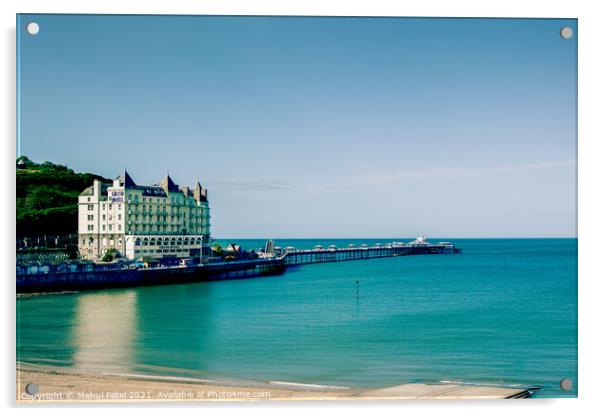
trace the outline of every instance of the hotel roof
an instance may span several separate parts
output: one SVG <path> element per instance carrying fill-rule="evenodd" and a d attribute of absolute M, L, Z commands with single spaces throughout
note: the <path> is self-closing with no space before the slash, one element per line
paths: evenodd
<path fill-rule="evenodd" d="M 84 196 L 89 196 L 93 195 L 93 186 L 89 186 L 79 195 Z M 112 185 L 105 183 L 101 183 L 101 193 L 106 193 L 107 189 Z"/>
<path fill-rule="evenodd" d="M 160 183 L 159 186 L 165 190 L 165 192 L 180 192 L 178 185 L 176 185 L 170 177 L 168 173 Z"/>
<path fill-rule="evenodd" d="M 124 172 L 115 179 L 119 181 L 120 186 L 129 189 L 136 189 L 141 190 L 144 196 L 166 197 L 168 193 L 174 193 L 176 192 L 185 193 L 171 178 L 169 174 L 164 177 L 158 185 L 149 186 L 137 185 L 128 172 L 125 169 Z M 201 191 L 194 198 L 203 201 L 207 201 L 206 191 L 201 186 L 199 182 L 197 181 L 194 187 L 195 191 Z M 93 186 L 90 186 L 81 193 L 82 196 L 93 195 Z M 101 183 L 101 193 L 105 193 L 112 184 Z"/>
<path fill-rule="evenodd" d="M 117 178 L 115 179 L 119 179 L 120 184 L 126 188 L 136 188 L 137 186 L 136 184 L 128 173 L 127 170 L 124 170 L 124 173 Z"/>

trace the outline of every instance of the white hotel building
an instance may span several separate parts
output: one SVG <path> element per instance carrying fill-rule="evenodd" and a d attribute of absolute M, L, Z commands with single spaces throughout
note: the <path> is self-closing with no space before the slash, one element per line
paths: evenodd
<path fill-rule="evenodd" d="M 210 253 L 210 216 L 206 190 L 198 182 L 193 189 L 176 185 L 168 175 L 156 186 L 138 186 L 126 171 L 109 185 L 95 180 L 92 186 L 84 190 L 79 197 L 78 249 L 81 257 L 91 260 L 99 260 L 109 248 L 114 248 L 124 257 L 133 260 L 145 258 L 161 259 L 170 257 L 181 258 L 205 256 Z"/>

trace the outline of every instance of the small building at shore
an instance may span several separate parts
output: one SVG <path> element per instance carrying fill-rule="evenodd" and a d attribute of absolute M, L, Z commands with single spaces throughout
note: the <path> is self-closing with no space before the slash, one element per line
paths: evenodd
<path fill-rule="evenodd" d="M 149 186 L 137 185 L 126 170 L 111 184 L 105 184 L 97 180 L 80 194 L 78 204 L 78 245 L 80 257 L 98 262 L 109 250 L 131 260 L 150 258 L 154 259 L 200 257 L 210 255 L 210 212 L 206 189 L 202 187 L 198 181 L 193 188 L 177 186 L 168 174 L 158 185 Z"/>

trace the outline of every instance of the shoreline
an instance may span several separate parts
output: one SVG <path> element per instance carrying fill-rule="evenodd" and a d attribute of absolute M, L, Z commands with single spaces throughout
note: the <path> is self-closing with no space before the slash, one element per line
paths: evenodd
<path fill-rule="evenodd" d="M 412 383 L 376 389 L 365 389 L 279 381 L 270 381 L 242 384 L 192 378 L 135 374 L 80 372 L 61 367 L 43 366 L 22 363 L 18 363 L 16 369 L 17 380 L 16 397 L 16 404 L 60 403 L 167 402 L 208 401 L 260 401 L 283 400 L 345 400 L 424 399 L 496 399 L 529 397 L 532 393 L 532 389 L 462 384 L 424 384 Z M 28 393 L 25 387 L 30 383 L 35 383 L 37 387 Z"/>
<path fill-rule="evenodd" d="M 266 382 L 229 382 L 187 377 L 176 377 L 156 375 L 117 373 L 85 372 L 74 371 L 68 368 L 18 363 L 16 369 L 17 380 L 16 399 L 18 404 L 37 403 L 78 402 L 138 402 L 147 401 L 151 402 L 164 401 L 223 401 L 234 400 L 239 401 L 292 400 L 332 399 L 350 397 L 359 390 L 345 387 L 290 383 L 282 381 Z M 27 383 L 36 383 L 39 387 L 38 395 L 31 395 L 26 392 Z"/>

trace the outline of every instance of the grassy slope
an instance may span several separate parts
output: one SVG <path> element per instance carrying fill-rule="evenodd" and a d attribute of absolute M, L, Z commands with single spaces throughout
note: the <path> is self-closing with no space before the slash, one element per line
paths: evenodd
<path fill-rule="evenodd" d="M 16 198 L 17 236 L 50 235 L 57 235 L 77 233 L 77 197 L 86 188 L 92 185 L 94 178 L 106 182 L 111 182 L 107 179 L 91 173 L 76 173 L 67 167 L 46 162 L 39 164 L 32 162 L 25 157 L 21 157 L 25 163 L 24 168 L 16 170 Z"/>

